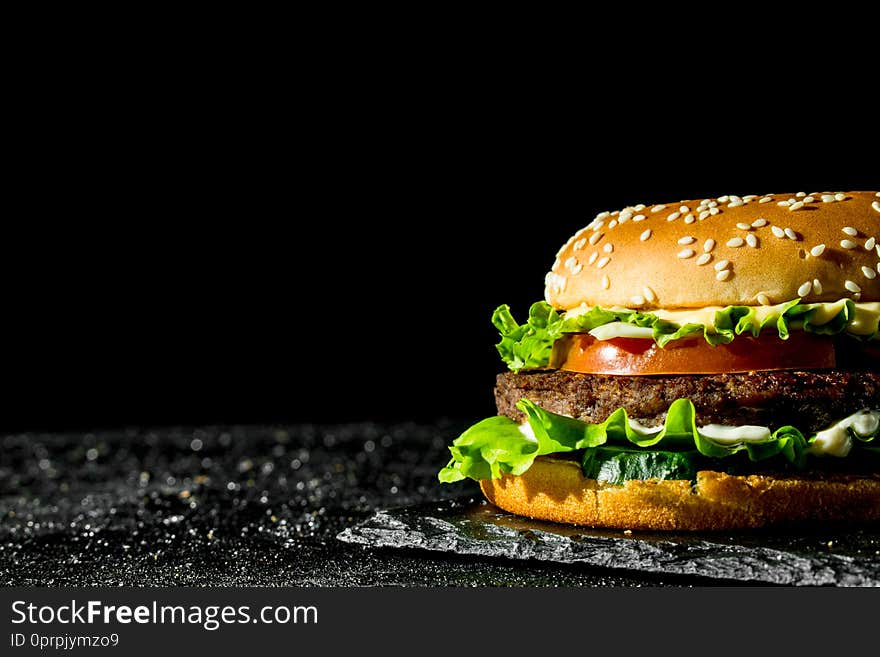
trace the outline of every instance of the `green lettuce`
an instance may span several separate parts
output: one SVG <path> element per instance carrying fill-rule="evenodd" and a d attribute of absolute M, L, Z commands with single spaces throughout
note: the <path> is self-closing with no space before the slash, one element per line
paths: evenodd
<path fill-rule="evenodd" d="M 523 432 L 519 424 L 506 417 L 498 416 L 483 420 L 464 432 L 450 447 L 452 458 L 437 476 L 441 482 L 449 483 L 468 478 L 477 480 L 501 477 L 505 473 L 519 475 L 529 469 L 537 456 L 585 450 L 584 464 L 590 462 L 589 451 L 609 444 L 646 451 L 696 452 L 704 457 L 718 459 L 744 452 L 751 461 L 763 461 L 777 456 L 798 469 L 806 464 L 808 442 L 802 433 L 792 426 L 784 426 L 773 432 L 761 442 L 718 443 L 697 430 L 694 404 L 689 399 L 678 399 L 669 406 L 664 426 L 658 431 L 647 434 L 635 431 L 630 425 L 625 408 L 616 409 L 603 423 L 588 423 L 544 410 L 527 399 L 521 399 L 516 406 L 525 414 L 534 439 Z M 684 467 L 680 461 L 676 467 Z"/>
<path fill-rule="evenodd" d="M 531 305 L 527 322 L 521 325 L 515 320 L 507 304 L 499 306 L 492 315 L 492 322 L 501 336 L 496 348 L 509 369 L 516 371 L 548 367 L 550 362 L 553 344 L 565 333 L 583 333 L 612 322 L 624 322 L 635 326 L 651 328 L 654 341 L 662 348 L 671 341 L 701 333 L 710 345 L 728 344 L 744 333 L 757 337 L 766 329 L 775 330 L 780 339 L 788 339 L 791 329 L 798 329 L 818 334 L 829 335 L 845 332 L 855 315 L 855 303 L 846 299 L 840 310 L 830 321 L 818 325 L 812 321 L 822 304 L 801 304 L 798 298 L 778 307 L 777 311 L 760 320 L 756 317 L 756 308 L 748 306 L 730 306 L 716 312 L 713 326 L 694 323 L 680 325 L 662 319 L 651 313 L 627 310 L 613 310 L 596 307 L 576 317 L 566 318 L 542 300 Z M 875 339 L 877 335 L 855 336 L 865 340 Z"/>

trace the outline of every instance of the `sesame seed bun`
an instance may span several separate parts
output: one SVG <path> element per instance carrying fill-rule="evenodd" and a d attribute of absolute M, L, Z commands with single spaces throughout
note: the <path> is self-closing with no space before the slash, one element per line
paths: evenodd
<path fill-rule="evenodd" d="M 636 205 L 612 213 L 603 212 L 566 242 L 545 280 L 545 299 L 559 309 L 571 309 L 581 305 L 638 308 L 692 308 L 734 305 L 772 305 L 800 298 L 805 302 L 836 301 L 845 297 L 859 302 L 880 301 L 880 192 L 867 191 L 776 194 L 684 201 L 648 206 Z"/>
<path fill-rule="evenodd" d="M 822 476 L 757 474 L 737 476 L 711 471 L 698 471 L 695 483 L 682 480 L 630 480 L 621 485 L 612 485 L 585 478 L 577 462 L 540 456 L 524 474 L 479 482 L 485 497 L 499 508 L 515 514 L 538 519 L 594 527 L 627 528 L 641 530 L 669 530 L 702 531 L 744 529 L 791 524 L 840 522 L 859 523 L 880 520 L 880 474 L 835 474 Z"/>

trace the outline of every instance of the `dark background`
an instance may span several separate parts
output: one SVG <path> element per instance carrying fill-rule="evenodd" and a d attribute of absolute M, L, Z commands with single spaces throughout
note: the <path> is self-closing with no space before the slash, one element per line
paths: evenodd
<path fill-rule="evenodd" d="M 543 278 L 560 244 L 601 210 L 725 194 L 880 188 L 877 138 L 870 103 L 816 102 L 794 106 L 727 91 L 704 95 L 636 77 L 547 75 L 541 68 L 499 67 L 452 75 L 440 59 L 403 69 L 397 55 L 395 68 L 349 60 L 327 77 L 300 62 L 282 77 L 231 68 L 186 70 L 176 78 L 153 80 L 144 65 L 123 76 L 76 77 L 58 65 L 47 97 L 18 96 L 7 213 L 0 253 L 0 287 L 4 301 L 0 325 L 0 431 L 95 428 L 132 425 L 475 418 L 493 413 L 492 378 L 500 369 L 490 315 L 496 305 L 508 302 L 519 317 L 543 294 Z"/>

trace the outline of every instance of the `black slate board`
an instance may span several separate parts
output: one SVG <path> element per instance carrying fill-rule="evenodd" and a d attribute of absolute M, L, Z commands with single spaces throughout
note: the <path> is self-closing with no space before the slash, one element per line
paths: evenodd
<path fill-rule="evenodd" d="M 442 552 L 533 561 L 575 564 L 656 574 L 697 576 L 725 583 L 739 582 L 760 585 L 880 586 L 880 528 L 814 530 L 808 533 L 767 531 L 732 534 L 703 534 L 640 532 L 625 533 L 618 530 L 596 530 L 535 521 L 508 514 L 485 502 L 470 498 L 465 500 L 450 500 L 380 511 L 361 524 L 345 529 L 337 537 L 344 542 L 376 547 L 413 548 Z"/>

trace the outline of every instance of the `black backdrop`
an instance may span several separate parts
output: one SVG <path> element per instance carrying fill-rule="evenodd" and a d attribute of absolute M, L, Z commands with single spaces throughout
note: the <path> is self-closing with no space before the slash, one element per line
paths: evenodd
<path fill-rule="evenodd" d="M 353 98 L 316 103 L 294 121 L 290 106 L 267 102 L 243 113 L 155 113 L 144 109 L 138 121 L 102 119 L 95 124 L 53 121 L 22 158 L 13 181 L 17 201 L 4 230 L 0 270 L 3 293 L 0 430 L 90 428 L 122 425 L 473 418 L 493 413 L 492 380 L 499 368 L 489 316 L 498 303 L 509 303 L 520 316 L 543 292 L 543 278 L 559 245 L 601 209 L 726 194 L 880 188 L 875 131 L 856 128 L 869 114 L 823 115 L 825 123 L 789 127 L 789 116 L 764 113 L 759 129 L 740 127 L 755 109 L 728 107 L 732 114 L 690 126 L 689 115 L 594 113 L 588 104 L 494 102 L 489 91 L 479 100 L 380 105 Z"/>

